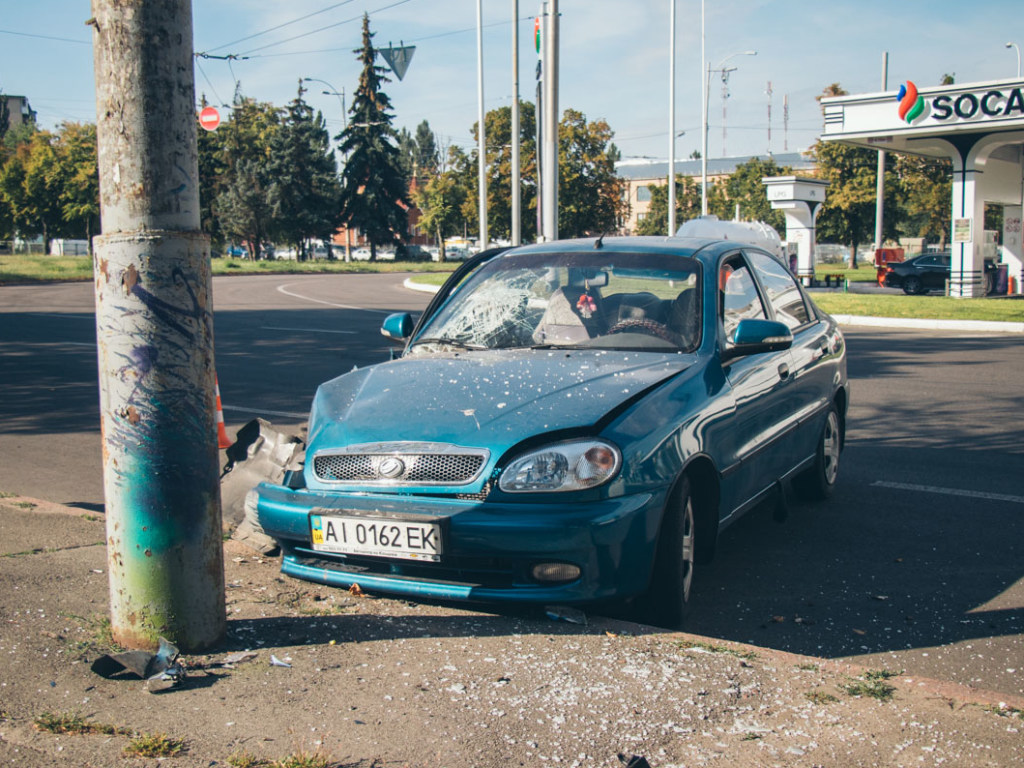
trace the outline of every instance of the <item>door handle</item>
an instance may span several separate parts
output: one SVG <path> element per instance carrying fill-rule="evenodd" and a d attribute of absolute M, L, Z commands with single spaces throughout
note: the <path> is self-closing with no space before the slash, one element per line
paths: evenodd
<path fill-rule="evenodd" d="M 788 364 L 784 363 L 780 363 L 778 367 L 778 371 L 780 378 L 784 380 L 788 378 L 790 372 Z"/>

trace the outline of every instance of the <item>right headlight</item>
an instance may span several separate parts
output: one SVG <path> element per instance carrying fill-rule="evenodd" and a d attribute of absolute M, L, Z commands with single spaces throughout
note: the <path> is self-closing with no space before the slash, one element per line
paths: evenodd
<path fill-rule="evenodd" d="M 614 477 L 621 466 L 621 453 L 613 444 L 604 441 L 587 439 L 556 443 L 533 450 L 516 457 L 501 474 L 498 485 L 502 491 L 515 493 L 524 492 L 554 492 L 583 490 L 601 485 Z"/>

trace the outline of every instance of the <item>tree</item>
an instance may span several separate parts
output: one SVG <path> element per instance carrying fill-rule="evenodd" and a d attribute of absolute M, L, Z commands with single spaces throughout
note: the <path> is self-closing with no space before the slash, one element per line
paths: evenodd
<path fill-rule="evenodd" d="M 97 144 L 96 125 L 89 123 L 85 124 L 66 122 L 61 125 L 56 144 L 59 173 L 60 194 L 59 198 L 65 233 L 73 237 L 82 237 L 88 241 L 91 254 L 93 233 L 99 232 L 99 179 L 96 150 Z"/>
<path fill-rule="evenodd" d="M 761 221 L 770 225 L 780 232 L 784 232 L 785 220 L 782 211 L 772 210 L 762 179 L 766 177 L 789 175 L 793 172 L 790 167 L 780 167 L 773 158 L 765 160 L 754 157 L 747 162 L 738 166 L 724 183 L 723 191 L 725 196 L 724 205 L 727 210 L 717 213 L 722 218 L 732 219 L 737 203 L 740 209 L 740 219 L 748 221 Z"/>
<path fill-rule="evenodd" d="M 61 235 L 64 222 L 60 199 L 61 191 L 55 135 L 48 131 L 35 131 L 29 141 L 19 145 L 0 171 L 0 201 L 8 208 L 9 226 L 24 236 L 42 236 L 45 250 L 49 251 L 49 240 Z"/>
<path fill-rule="evenodd" d="M 463 220 L 461 210 L 468 195 L 468 191 L 454 167 L 459 161 L 457 149 L 451 148 L 446 156 L 447 160 L 426 183 L 418 188 L 415 194 L 415 201 L 421 212 L 419 227 L 434 234 L 439 246 L 439 261 L 444 262 L 446 258 L 445 240 L 458 232 Z"/>
<path fill-rule="evenodd" d="M 935 160 L 912 155 L 899 154 L 894 163 L 900 201 L 899 216 L 902 230 L 908 235 L 937 240 L 944 248 L 951 229 L 951 213 L 952 185 L 951 162 L 947 160 Z"/>
<path fill-rule="evenodd" d="M 200 157 L 201 200 L 206 193 L 213 201 L 211 213 L 225 236 L 248 244 L 252 258 L 260 258 L 263 244 L 273 232 L 273 215 L 269 197 L 271 181 L 269 165 L 274 137 L 281 129 L 281 110 L 271 104 L 240 97 L 235 103 L 230 119 L 216 131 L 219 149 L 215 149 L 216 157 L 212 159 Z M 202 175 L 211 170 L 216 174 L 212 178 Z M 210 184 L 212 189 L 203 189 L 204 182 Z"/>
<path fill-rule="evenodd" d="M 347 159 L 342 177 L 341 203 L 343 220 L 348 226 L 360 229 L 370 244 L 371 260 L 376 260 L 376 249 L 378 245 L 398 244 L 405 234 L 408 226 L 407 210 L 411 204 L 408 199 L 406 179 L 401 167 L 396 133 L 391 126 L 392 120 L 390 99 L 381 89 L 382 84 L 389 82 L 383 67 L 376 66 L 368 15 L 364 14 L 362 32 L 362 48 L 355 53 L 363 68 L 350 112 L 351 119 L 347 127 L 339 136 L 341 150 Z"/>
<path fill-rule="evenodd" d="M 568 108 L 564 113 L 559 128 L 559 154 L 558 229 L 560 237 L 573 237 L 617 231 L 628 206 L 623 195 L 625 181 L 615 172 L 615 163 L 620 154 L 611 140 L 614 133 L 603 119 L 588 123 L 584 114 Z"/>
<path fill-rule="evenodd" d="M 335 159 L 322 114 L 313 112 L 303 99 L 304 90 L 300 82 L 297 96 L 289 105 L 281 129 L 271 138 L 271 153 L 268 163 L 270 181 L 269 198 L 274 234 L 295 246 L 300 258 L 305 259 L 307 238 L 315 237 L 329 242 L 340 221 L 339 199 L 340 190 Z"/>
<path fill-rule="evenodd" d="M 492 110 L 485 115 L 487 149 L 488 230 L 492 239 L 511 239 L 511 181 L 512 177 L 511 158 L 511 106 Z M 528 242 L 536 238 L 536 143 L 534 106 L 527 102 L 520 102 L 520 137 L 521 242 Z M 467 193 L 462 206 L 462 214 L 469 230 L 478 229 L 478 186 L 477 149 L 466 155 L 456 155 L 456 164 L 460 171 L 459 178 Z M 474 123 L 472 130 L 475 146 L 478 134 L 478 124 Z"/>
<path fill-rule="evenodd" d="M 857 248 L 862 244 L 871 242 L 874 236 L 877 168 L 877 150 L 818 140 L 812 150 L 820 175 L 830 182 L 827 199 L 817 220 L 818 240 L 831 239 L 849 245 L 849 265 L 851 269 L 857 266 Z M 886 178 L 886 208 L 895 211 L 895 179 Z M 895 217 L 890 217 L 884 221 L 883 237 L 893 237 L 896 233 Z M 847 94 L 836 82 L 824 89 L 823 97 Z"/>
<path fill-rule="evenodd" d="M 248 244 L 253 259 L 259 259 L 263 243 L 267 241 L 273 225 L 269 191 L 270 179 L 265 166 L 257 158 L 238 160 L 223 190 L 218 194 L 217 209 L 222 228 L 227 235 Z"/>
<path fill-rule="evenodd" d="M 646 217 L 637 224 L 637 235 L 667 235 L 668 211 L 668 183 L 649 187 L 651 197 Z M 676 221 L 680 223 L 701 216 L 701 191 L 698 181 L 693 177 L 676 175 Z"/>
<path fill-rule="evenodd" d="M 416 169 L 420 176 L 431 176 L 437 172 L 439 161 L 439 153 L 437 140 L 428 122 L 425 118 L 417 127 L 415 135 L 416 151 Z"/>

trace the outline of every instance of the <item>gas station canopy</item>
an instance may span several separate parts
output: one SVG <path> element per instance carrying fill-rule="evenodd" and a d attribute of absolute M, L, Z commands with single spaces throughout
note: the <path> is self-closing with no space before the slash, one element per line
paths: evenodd
<path fill-rule="evenodd" d="M 1022 274 L 1021 220 L 1024 179 L 1024 80 L 1017 79 L 922 88 L 908 79 L 898 91 L 824 98 L 825 131 L 821 138 L 880 150 L 951 160 L 953 173 L 951 294 L 965 297 L 983 295 L 984 217 L 985 203 L 1004 205 L 1004 231 L 997 259 L 1005 263 L 1019 293 Z"/>

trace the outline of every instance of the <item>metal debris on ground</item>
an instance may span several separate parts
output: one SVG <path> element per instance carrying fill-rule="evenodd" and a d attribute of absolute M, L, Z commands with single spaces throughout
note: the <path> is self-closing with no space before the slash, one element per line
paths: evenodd
<path fill-rule="evenodd" d="M 652 768 L 644 756 L 637 755 L 626 756 L 620 753 L 618 758 L 626 768 Z"/>
<path fill-rule="evenodd" d="M 287 668 L 291 668 L 293 666 L 289 663 L 278 659 L 275 655 L 271 655 L 270 662 L 271 666 L 275 666 Z"/>
<path fill-rule="evenodd" d="M 109 679 L 117 679 L 125 670 L 140 678 L 148 681 L 157 680 L 168 683 L 172 686 L 179 684 L 186 676 L 184 668 L 178 659 L 179 650 L 175 645 L 164 638 L 160 636 L 158 649 L 156 654 L 141 650 L 134 650 L 121 653 L 104 655 L 94 661 L 91 668 L 96 674 Z"/>
<path fill-rule="evenodd" d="M 545 609 L 546 616 L 553 621 L 563 621 L 574 624 L 587 626 L 587 619 L 585 613 L 582 611 L 564 606 L 547 606 Z"/>

